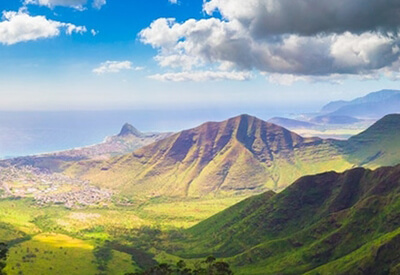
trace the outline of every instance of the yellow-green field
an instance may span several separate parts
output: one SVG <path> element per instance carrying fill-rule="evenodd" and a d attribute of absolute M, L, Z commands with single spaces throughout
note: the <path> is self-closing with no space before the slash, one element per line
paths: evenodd
<path fill-rule="evenodd" d="M 9 253 L 9 257 L 5 271 L 9 274 L 97 274 L 97 270 L 96 261 L 93 252 L 94 246 L 89 242 L 69 237 L 65 235 L 52 233 L 43 233 L 35 236 L 30 240 L 11 247 Z M 133 264 L 129 254 L 113 251 L 113 256 L 107 268 L 107 274 L 123 274 L 129 272 L 134 272 L 137 268 Z"/>
<path fill-rule="evenodd" d="M 31 199 L 8 200 L 0 200 L 0 242 L 6 242 L 10 243 L 9 255 L 5 271 L 10 275 L 19 274 L 122 274 L 141 269 L 133 262 L 132 255 L 112 249 L 112 259 L 108 261 L 106 271 L 101 272 L 93 252 L 96 247 L 108 240 L 117 240 L 123 242 L 130 237 L 130 233 L 144 226 L 159 228 L 163 230 L 172 229 L 187 228 L 240 201 L 245 197 L 234 198 L 219 198 L 197 199 L 177 202 L 171 201 L 153 201 L 133 206 L 113 206 L 105 208 L 67 209 L 61 206 L 43 207 L 37 207 Z M 180 258 L 153 249 L 154 259 L 173 263 Z"/>

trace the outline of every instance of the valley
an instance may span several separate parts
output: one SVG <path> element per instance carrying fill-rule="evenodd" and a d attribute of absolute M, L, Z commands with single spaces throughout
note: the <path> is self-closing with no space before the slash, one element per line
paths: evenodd
<path fill-rule="evenodd" d="M 175 264 L 180 258 L 162 250 L 162 246 L 157 248 L 157 242 L 167 242 L 173 236 L 182 236 L 184 229 L 194 225 L 203 220 L 238 202 L 243 198 L 232 198 L 201 200 L 175 201 L 167 200 L 147 202 L 135 202 L 124 206 L 114 204 L 74 208 L 67 208 L 62 205 L 38 205 L 37 201 L 30 198 L 12 198 L 0 200 L 0 209 L 4 209 L 0 214 L 0 239 L 7 242 L 11 247 L 6 270 L 7 274 L 30 274 L 28 270 L 36 270 L 48 275 L 66 270 L 71 274 L 82 274 L 83 270 L 89 274 L 95 274 L 103 272 L 107 274 L 118 274 L 132 272 L 151 267 L 158 261 L 162 262 L 167 261 Z M 106 265 L 106 270 L 101 270 L 96 262 L 95 251 L 108 243 L 112 241 L 110 249 L 112 256 Z M 68 267 L 64 266 L 64 261 L 70 262 Z M 193 264 L 201 259 L 193 259 Z"/>

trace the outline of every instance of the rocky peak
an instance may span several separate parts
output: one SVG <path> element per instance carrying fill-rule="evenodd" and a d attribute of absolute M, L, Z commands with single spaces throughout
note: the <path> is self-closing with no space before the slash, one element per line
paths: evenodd
<path fill-rule="evenodd" d="M 142 133 L 130 124 L 129 123 L 125 123 L 122 128 L 119 134 L 117 135 L 120 137 L 133 136 L 131 135 L 138 137 L 142 137 L 143 135 Z"/>

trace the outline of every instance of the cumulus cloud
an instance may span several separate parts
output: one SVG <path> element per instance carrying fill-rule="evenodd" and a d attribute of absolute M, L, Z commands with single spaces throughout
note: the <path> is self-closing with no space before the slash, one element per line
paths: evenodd
<path fill-rule="evenodd" d="M 204 11 L 211 15 L 215 11 L 219 11 L 223 17 L 230 21 L 237 20 L 253 34 L 257 37 L 265 37 L 271 35 L 279 35 L 283 33 L 306 35 L 314 35 L 320 33 L 342 33 L 346 32 L 359 33 L 367 31 L 397 31 L 400 24 L 400 1 L 396 0 L 322 0 L 249 0 L 245 1 L 237 0 L 209 0 L 204 3 Z"/>
<path fill-rule="evenodd" d="M 99 74 L 112 73 L 117 73 L 123 70 L 129 70 L 133 69 L 132 64 L 132 62 L 128 61 L 107 61 L 102 63 L 101 62 L 100 66 L 94 69 L 93 68 L 93 73 Z"/>
<path fill-rule="evenodd" d="M 74 8 L 78 10 L 84 10 L 84 6 L 87 2 L 87 0 L 25 0 L 24 5 L 30 4 L 44 6 L 51 8 L 58 6 L 70 7 Z"/>
<path fill-rule="evenodd" d="M 204 11 L 212 16 L 216 10 L 222 15 L 222 19 L 215 17 L 199 20 L 191 19 L 180 23 L 171 18 L 161 18 L 156 20 L 147 28 L 141 31 L 139 35 L 142 42 L 158 50 L 155 60 L 163 67 L 180 68 L 187 70 L 197 67 L 218 66 L 223 70 L 235 70 L 250 71 L 255 69 L 265 74 L 274 74 L 273 79 L 277 79 L 276 74 L 284 75 L 283 79 L 300 79 L 304 76 L 317 76 L 322 80 L 325 76 L 346 75 L 370 75 L 393 70 L 400 56 L 400 40 L 397 33 L 400 27 L 400 2 L 396 0 L 372 0 L 367 2 L 360 0 L 340 0 L 336 1 L 320 0 L 250 0 L 246 1 L 236 0 L 211 0 L 204 3 Z"/>
<path fill-rule="evenodd" d="M 248 72 L 238 72 L 216 71 L 185 71 L 187 72 L 169 73 L 161 74 L 157 74 L 149 76 L 150 80 L 151 79 L 162 81 L 182 82 L 189 81 L 201 82 L 208 81 L 227 80 L 231 80 L 242 81 L 251 79 L 252 75 Z"/>
<path fill-rule="evenodd" d="M 172 4 L 176 4 L 179 2 L 176 0 L 167 0 Z"/>
<path fill-rule="evenodd" d="M 85 26 L 77 26 L 73 24 L 60 22 L 47 19 L 43 16 L 31 16 L 23 9 L 17 12 L 13 11 L 3 11 L 3 21 L 0 22 L 0 43 L 10 45 L 22 42 L 35 40 L 43 38 L 48 38 L 58 36 L 61 30 L 64 30 L 66 34 L 70 35 L 73 33 L 83 33 L 87 31 Z"/>

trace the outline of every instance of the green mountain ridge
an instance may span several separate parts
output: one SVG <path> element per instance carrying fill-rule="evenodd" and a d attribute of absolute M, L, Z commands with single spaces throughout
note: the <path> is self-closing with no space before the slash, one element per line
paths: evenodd
<path fill-rule="evenodd" d="M 376 168 L 380 166 L 384 166 L 393 165 L 399 163 L 400 133 L 400 114 L 392 114 L 384 117 L 366 130 L 358 135 L 351 137 L 345 145 L 345 149 L 347 153 L 349 161 L 356 164 L 358 166 L 365 166 L 373 168 Z"/>
<path fill-rule="evenodd" d="M 362 168 L 356 168 L 343 173 L 329 172 L 312 176 L 306 176 L 299 179 L 279 194 L 269 192 L 249 198 L 227 209 L 189 229 L 188 232 L 192 237 L 183 242 L 177 242 L 182 245 L 179 256 L 189 258 L 212 254 L 218 257 L 224 257 L 241 274 L 317 274 L 398 274 L 400 263 L 400 255 L 398 251 L 400 244 L 400 165 L 395 167 L 384 167 L 374 171 Z"/>

